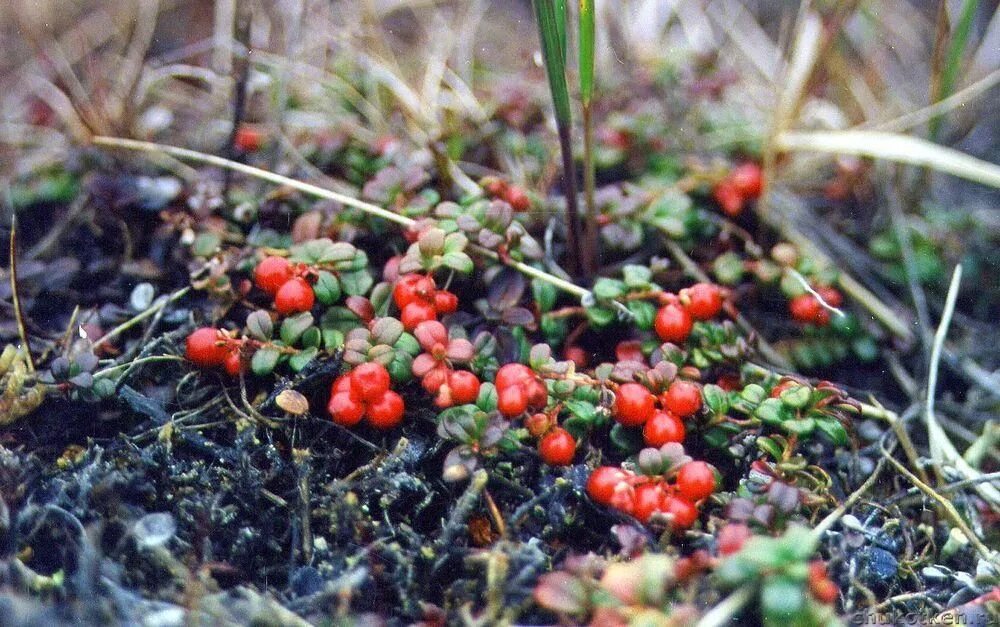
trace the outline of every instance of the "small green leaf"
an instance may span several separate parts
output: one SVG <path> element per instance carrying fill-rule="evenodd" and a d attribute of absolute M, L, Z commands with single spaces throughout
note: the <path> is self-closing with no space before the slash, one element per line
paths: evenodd
<path fill-rule="evenodd" d="M 624 284 L 629 288 L 633 290 L 644 289 L 649 289 L 652 278 L 652 271 L 649 267 L 641 265 L 629 264 L 624 266 L 622 270 L 623 274 Z"/>
<path fill-rule="evenodd" d="M 371 275 L 367 269 L 354 270 L 356 271 L 345 272 L 340 275 L 340 282 L 344 292 L 351 296 L 363 296 L 372 288 L 374 281 Z"/>
<path fill-rule="evenodd" d="M 275 349 L 266 347 L 260 349 L 255 352 L 251 361 L 251 369 L 255 375 L 262 376 L 270 374 L 275 368 L 281 355 L 281 353 Z"/>
<path fill-rule="evenodd" d="M 318 353 L 318 350 L 315 346 L 304 350 L 292 356 L 289 360 L 289 365 L 293 371 L 298 372 L 305 368 L 308 364 Z"/>
<path fill-rule="evenodd" d="M 615 300 L 623 295 L 625 291 L 625 283 L 619 280 L 602 277 L 597 279 L 593 287 L 593 294 L 598 300 L 605 301 Z"/>
<path fill-rule="evenodd" d="M 269 314 L 263 310 L 257 310 L 250 313 L 247 317 L 246 325 L 248 334 L 255 339 L 265 342 L 269 341 L 272 337 L 273 333 L 273 323 Z"/>
<path fill-rule="evenodd" d="M 648 330 L 652 329 L 655 319 L 657 311 L 656 307 L 651 303 L 643 301 L 634 300 L 630 301 L 626 304 L 627 309 L 631 312 L 634 318 L 634 323 L 637 328 L 641 330 Z"/>
<path fill-rule="evenodd" d="M 719 386 L 714 384 L 708 384 L 702 387 L 702 394 L 706 406 L 713 414 L 720 415 L 726 414 L 729 410 L 730 406 L 728 393 Z"/>
<path fill-rule="evenodd" d="M 778 399 L 768 398 L 763 401 L 754 411 L 754 415 L 766 424 L 777 426 L 792 417 L 787 407 Z"/>
<path fill-rule="evenodd" d="M 325 271 L 320 271 L 316 282 L 313 286 L 314 293 L 319 302 L 325 305 L 331 305 L 339 300 L 341 296 L 341 290 L 339 281 L 336 276 L 329 272 Z"/>
<path fill-rule="evenodd" d="M 753 404 L 760 404 L 767 396 L 767 392 L 762 386 L 755 384 L 749 384 L 741 391 L 740 396 L 743 399 Z"/>
<path fill-rule="evenodd" d="M 282 322 L 279 333 L 281 339 L 284 344 L 291 346 L 295 344 L 306 330 L 314 324 L 314 318 L 310 312 L 304 312 L 287 318 Z"/>
<path fill-rule="evenodd" d="M 531 285 L 533 297 L 540 311 L 544 313 L 552 310 L 555 305 L 558 295 L 557 289 L 549 283 L 538 279 L 533 279 Z"/>
<path fill-rule="evenodd" d="M 761 590 L 761 605 L 764 615 L 764 622 L 771 624 L 785 624 L 805 609 L 806 603 L 804 591 L 801 585 L 782 577 L 773 577 L 766 580 Z"/>
<path fill-rule="evenodd" d="M 780 395 L 780 400 L 785 404 L 796 409 L 802 409 L 809 403 L 812 391 L 808 386 L 800 385 L 793 385 L 783 391 Z"/>
<path fill-rule="evenodd" d="M 303 348 L 319 347 L 322 341 L 322 334 L 319 328 L 315 326 L 311 326 L 302 335 L 300 343 Z"/>
<path fill-rule="evenodd" d="M 816 427 L 816 421 L 812 418 L 802 418 L 800 419 L 794 419 L 786 420 L 781 423 L 781 427 L 788 432 L 803 436 L 811 434 Z"/>
<path fill-rule="evenodd" d="M 615 321 L 616 317 L 615 313 L 611 308 L 595 306 L 586 308 L 585 312 L 588 319 L 593 326 L 597 328 L 601 328 L 609 325 Z"/>
<path fill-rule="evenodd" d="M 848 433 L 840 420 L 833 417 L 823 417 L 815 419 L 816 423 L 816 428 L 824 434 L 837 446 L 847 446 L 850 442 Z"/>
<path fill-rule="evenodd" d="M 627 453 L 633 453 L 641 449 L 643 445 L 643 437 L 640 429 L 633 429 L 627 428 L 616 422 L 609 432 L 609 438 L 614 445 L 622 452 Z"/>
<path fill-rule="evenodd" d="M 465 252 L 450 252 L 442 255 L 442 264 L 446 267 L 453 269 L 460 273 L 467 274 L 474 270 L 474 265 L 470 257 Z"/>
<path fill-rule="evenodd" d="M 772 438 L 766 437 L 757 437 L 756 444 L 759 449 L 776 460 L 781 460 L 783 452 L 781 448 Z"/>

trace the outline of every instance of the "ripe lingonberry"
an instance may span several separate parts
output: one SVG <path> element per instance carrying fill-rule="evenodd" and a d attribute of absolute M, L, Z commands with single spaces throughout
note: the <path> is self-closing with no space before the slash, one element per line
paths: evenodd
<path fill-rule="evenodd" d="M 825 604 L 830 604 L 834 603 L 839 595 L 839 590 L 835 583 L 828 578 L 826 566 L 822 561 L 817 560 L 809 563 L 808 577 L 807 580 L 810 591 L 816 600 Z"/>
<path fill-rule="evenodd" d="M 660 511 L 662 502 L 664 497 L 664 492 L 662 486 L 658 483 L 651 482 L 640 485 L 635 488 L 634 508 L 632 514 L 635 518 L 644 523 L 648 522 L 653 513 Z"/>
<path fill-rule="evenodd" d="M 518 363 L 511 363 L 503 366 L 499 369 L 495 377 L 495 386 L 498 388 L 506 388 L 516 384 L 521 384 L 534 377 L 534 373 L 528 366 Z"/>
<path fill-rule="evenodd" d="M 660 308 L 654 320 L 654 329 L 662 341 L 677 344 L 684 343 L 691 331 L 693 323 L 691 316 L 683 306 L 671 303 Z"/>
<path fill-rule="evenodd" d="M 563 353 L 564 359 L 573 362 L 577 369 L 581 369 L 587 367 L 588 357 L 587 352 L 578 346 L 569 346 L 564 349 Z"/>
<path fill-rule="evenodd" d="M 263 143 L 263 135 L 261 131 L 251 126 L 245 124 L 239 126 L 236 131 L 234 138 L 234 147 L 241 152 L 254 152 L 259 151 Z"/>
<path fill-rule="evenodd" d="M 682 443 L 685 435 L 685 428 L 683 422 L 673 413 L 665 411 L 660 411 L 655 413 L 645 424 L 643 428 L 644 441 L 649 446 L 660 447 L 668 443 Z"/>
<path fill-rule="evenodd" d="M 713 188 L 713 197 L 723 211 L 727 216 L 735 218 L 742 212 L 744 202 L 744 198 L 734 183 L 728 179 L 723 179 Z"/>
<path fill-rule="evenodd" d="M 526 411 L 528 406 L 528 398 L 523 386 L 519 385 L 512 385 L 501 389 L 498 386 L 498 393 L 497 408 L 503 416 L 510 418 L 518 416 Z"/>
<path fill-rule="evenodd" d="M 696 384 L 689 381 L 679 379 L 672 382 L 667 391 L 663 396 L 663 402 L 665 407 L 670 411 L 680 417 L 687 417 L 696 413 L 702 407 L 702 400 L 700 387 Z"/>
<path fill-rule="evenodd" d="M 624 341 L 618 343 L 615 348 L 615 356 L 618 361 L 634 361 L 643 362 L 645 358 L 642 350 L 642 346 L 641 342 L 634 340 Z"/>
<path fill-rule="evenodd" d="M 715 491 L 716 483 L 715 473 L 709 465 L 702 461 L 692 461 L 683 465 L 678 472 L 676 481 L 678 490 L 681 496 L 690 501 L 695 502 L 708 497 Z"/>
<path fill-rule="evenodd" d="M 746 540 L 750 538 L 752 534 L 748 526 L 742 523 L 729 523 L 720 529 L 717 538 L 717 543 L 718 551 L 720 556 L 726 556 L 734 554 L 741 550 Z"/>
<path fill-rule="evenodd" d="M 480 381 L 471 371 L 452 371 L 448 377 L 448 385 L 450 389 L 453 403 L 459 405 L 471 403 L 475 402 L 479 394 L 480 388 Z"/>
<path fill-rule="evenodd" d="M 458 297 L 453 293 L 445 290 L 441 290 L 434 293 L 433 305 L 438 314 L 448 314 L 453 313 L 457 310 L 458 304 Z"/>
<path fill-rule="evenodd" d="M 627 477 L 627 473 L 619 467 L 609 466 L 602 466 L 594 470 L 590 475 L 588 479 L 586 488 L 589 496 L 596 502 L 603 505 L 610 505 L 614 493 L 618 485 L 626 481 Z"/>
<path fill-rule="evenodd" d="M 506 190 L 504 197 L 506 201 L 515 211 L 520 212 L 527 211 L 531 206 L 531 202 L 529 197 L 525 191 L 520 186 L 510 185 Z"/>
<path fill-rule="evenodd" d="M 417 274 L 409 274 L 400 277 L 393 289 L 393 297 L 398 307 L 402 309 L 411 303 L 418 301 L 428 301 L 434 298 L 435 286 L 433 280 L 429 277 Z"/>
<path fill-rule="evenodd" d="M 208 368 L 222 365 L 229 352 L 222 337 L 217 329 L 209 327 L 202 327 L 193 332 L 186 338 L 185 352 L 187 359 L 191 361 L 200 367 Z"/>
<path fill-rule="evenodd" d="M 668 496 L 662 500 L 661 509 L 662 512 L 672 517 L 673 528 L 681 530 L 689 528 L 697 521 L 698 515 L 698 511 L 694 504 L 682 498 L 674 496 Z"/>
<path fill-rule="evenodd" d="M 815 324 L 823 318 L 821 316 L 825 311 L 820 303 L 812 294 L 807 293 L 796 296 L 789 301 L 789 311 L 793 319 L 802 323 L 811 323 Z"/>
<path fill-rule="evenodd" d="M 635 491 L 633 487 L 623 482 L 613 492 L 608 505 L 614 509 L 629 515 L 633 513 L 635 506 Z"/>
<path fill-rule="evenodd" d="M 571 464 L 575 453 L 576 441 L 570 433 L 560 427 L 555 427 L 539 441 L 539 452 L 542 459 L 545 463 L 555 466 L 563 466 Z"/>
<path fill-rule="evenodd" d="M 746 162 L 734 167 L 729 174 L 728 179 L 743 199 L 756 199 L 761 195 L 763 187 L 763 182 L 762 169 L 758 164 L 751 162 Z"/>
<path fill-rule="evenodd" d="M 405 407 L 404 402 L 401 396 L 395 392 L 390 390 L 383 393 L 382 396 L 367 405 L 366 412 L 369 423 L 374 427 L 381 430 L 387 430 L 396 427 L 401 421 L 403 417 Z"/>
<path fill-rule="evenodd" d="M 237 377 L 242 370 L 242 360 L 239 348 L 234 348 L 229 351 L 223 362 L 224 369 L 230 376 Z"/>
<path fill-rule="evenodd" d="M 350 375 L 352 388 L 365 402 L 373 402 L 380 398 L 390 387 L 390 376 L 386 368 L 379 363 L 369 362 L 358 365 L 352 370 Z"/>
<path fill-rule="evenodd" d="M 400 319 L 406 330 L 411 331 L 422 322 L 436 319 L 436 311 L 433 305 L 429 302 L 418 300 L 409 303 L 402 308 Z"/>
<path fill-rule="evenodd" d="M 723 304 L 722 294 L 718 286 L 707 283 L 698 283 L 681 291 L 680 297 L 691 317 L 696 320 L 708 320 L 718 315 L 722 308 Z"/>
<path fill-rule="evenodd" d="M 291 263 L 287 259 L 275 256 L 269 256 L 262 260 L 255 269 L 254 274 L 254 282 L 257 287 L 272 296 L 274 296 L 284 283 L 293 277 L 293 268 Z"/>
<path fill-rule="evenodd" d="M 821 296 L 826 303 L 832 307 L 839 308 L 843 302 L 843 297 L 840 291 L 831 286 L 821 286 L 816 289 L 817 293 Z"/>
<path fill-rule="evenodd" d="M 637 383 L 626 383 L 619 386 L 612 409 L 613 417 L 624 426 L 639 426 L 645 424 L 653 415 L 655 411 L 655 399 L 648 389 Z"/>
<path fill-rule="evenodd" d="M 365 412 L 365 407 L 361 401 L 354 398 L 349 392 L 339 392 L 333 394 L 330 399 L 327 408 L 334 422 L 343 426 L 351 427 L 357 424 L 361 419 Z"/>
<path fill-rule="evenodd" d="M 313 307 L 315 300 L 315 295 L 310 285 L 302 277 L 293 277 L 284 283 L 278 290 L 274 297 L 274 304 L 277 312 L 284 315 L 309 311 Z"/>

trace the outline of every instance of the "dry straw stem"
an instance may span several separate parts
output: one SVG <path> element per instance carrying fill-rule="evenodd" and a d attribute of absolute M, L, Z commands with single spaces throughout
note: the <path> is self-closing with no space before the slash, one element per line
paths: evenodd
<path fill-rule="evenodd" d="M 959 453 L 937 420 L 935 414 L 935 401 L 939 364 L 944 343 L 954 310 L 961 281 L 962 265 L 957 265 L 953 274 L 941 320 L 934 338 L 928 374 L 927 393 L 925 405 L 925 416 L 928 433 L 931 458 L 937 464 L 952 464 L 967 479 L 977 479 L 982 476 L 981 472 L 971 466 Z M 980 496 L 996 507 L 1000 507 L 1000 490 L 989 484 L 976 484 L 976 489 Z"/>
<path fill-rule="evenodd" d="M 847 130 L 843 131 L 797 132 L 780 132 L 775 139 L 776 147 L 781 151 L 810 151 L 860 156 L 894 161 L 922 167 L 927 167 L 988 186 L 1000 189 L 1000 166 L 976 158 L 964 153 L 919 138 L 893 133 L 863 130 Z"/>
<path fill-rule="evenodd" d="M 350 196 L 265 170 L 213 155 L 179 147 L 117 137 L 96 136 L 90 140 L 94 145 L 158 154 L 165 154 L 175 157 L 231 170 L 273 183 L 287 186 L 309 195 L 335 201 L 406 227 L 416 224 L 414 220 Z M 482 256 L 499 261 L 527 275 L 549 283 L 581 299 L 593 300 L 593 296 L 590 291 L 573 283 L 518 261 L 501 259 L 494 251 L 471 244 L 467 247 Z M 105 341 L 108 336 L 98 341 Z"/>

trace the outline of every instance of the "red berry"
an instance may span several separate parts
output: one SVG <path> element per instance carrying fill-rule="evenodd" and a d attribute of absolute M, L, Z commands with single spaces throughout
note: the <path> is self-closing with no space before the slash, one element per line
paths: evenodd
<path fill-rule="evenodd" d="M 744 198 L 734 183 L 728 179 L 724 179 L 715 186 L 713 193 L 713 197 L 726 215 L 733 218 L 737 217 L 743 211 Z"/>
<path fill-rule="evenodd" d="M 669 412 L 660 411 L 655 413 L 644 425 L 643 432 L 645 443 L 649 446 L 660 447 L 668 443 L 682 443 L 685 435 L 685 428 L 683 422 L 675 415 Z"/>
<path fill-rule="evenodd" d="M 238 348 L 229 351 L 223 362 L 224 370 L 231 376 L 238 377 L 242 370 L 242 361 L 239 349 Z"/>
<path fill-rule="evenodd" d="M 273 297 L 277 292 L 293 275 L 293 271 L 292 264 L 285 258 L 274 256 L 269 256 L 262 260 L 255 269 L 254 274 L 254 282 L 256 286 Z"/>
<path fill-rule="evenodd" d="M 646 483 L 635 487 L 634 509 L 632 515 L 639 520 L 644 523 L 648 522 L 653 513 L 659 511 L 664 497 L 664 492 L 662 486 L 658 483 Z"/>
<path fill-rule="evenodd" d="M 674 496 L 668 496 L 662 500 L 661 509 L 662 512 L 671 516 L 674 529 L 686 529 L 690 527 L 697 521 L 698 515 L 698 511 L 694 504 L 682 498 Z"/>
<path fill-rule="evenodd" d="M 570 433 L 560 427 L 556 427 L 543 437 L 539 443 L 539 452 L 542 459 L 545 463 L 555 466 L 563 466 L 571 464 L 575 453 L 576 441 Z"/>
<path fill-rule="evenodd" d="M 565 348 L 563 354 L 565 359 L 573 362 L 577 369 L 581 369 L 587 367 L 588 357 L 587 352 L 578 346 L 570 346 Z"/>
<path fill-rule="evenodd" d="M 366 402 L 373 402 L 382 397 L 385 392 L 389 390 L 390 384 L 390 375 L 385 367 L 378 363 L 370 362 L 359 365 L 352 370 L 350 377 L 352 389 Z"/>
<path fill-rule="evenodd" d="M 433 304 L 438 314 L 449 314 L 455 312 L 458 307 L 458 297 L 453 293 L 448 291 L 442 290 L 434 293 Z"/>
<path fill-rule="evenodd" d="M 603 505 L 609 505 L 611 501 L 617 486 L 626 480 L 627 474 L 621 468 L 612 466 L 602 466 L 594 470 L 590 475 L 588 479 L 586 488 L 589 496 L 596 502 Z"/>
<path fill-rule="evenodd" d="M 360 396 L 354 391 L 350 374 L 346 374 L 336 378 L 331 386 L 331 395 L 339 393 L 346 393 L 352 396 L 351 398 L 360 399 Z"/>
<path fill-rule="evenodd" d="M 737 166 L 732 169 L 727 178 L 743 199 L 756 199 L 761 195 L 763 187 L 763 180 L 761 167 L 757 164 L 752 162 L 747 162 Z"/>
<path fill-rule="evenodd" d="M 543 407 L 547 404 L 548 398 L 548 390 L 545 384 L 538 378 L 533 376 L 530 380 L 522 385 L 526 393 L 529 406 L 534 407 Z"/>
<path fill-rule="evenodd" d="M 639 426 L 645 424 L 653 415 L 655 411 L 655 398 L 645 387 L 637 383 L 626 383 L 619 386 L 612 409 L 613 417 L 624 426 Z"/>
<path fill-rule="evenodd" d="M 716 285 L 705 283 L 698 283 L 682 291 L 681 298 L 686 304 L 686 308 L 691 317 L 697 320 L 708 320 L 718 315 L 722 308 L 723 302 L 721 291 Z"/>
<path fill-rule="evenodd" d="M 417 274 L 409 274 L 401 277 L 397 282 L 393 290 L 393 296 L 397 306 L 401 309 L 416 301 L 427 301 L 433 299 L 435 287 L 433 280 L 428 277 Z"/>
<path fill-rule="evenodd" d="M 313 307 L 315 300 L 315 295 L 310 285 L 300 277 L 293 277 L 282 285 L 275 295 L 274 300 L 275 310 L 284 315 L 309 311 Z"/>
<path fill-rule="evenodd" d="M 839 595 L 839 588 L 834 582 L 828 579 L 824 579 L 810 584 L 810 591 L 817 601 L 824 604 L 833 604 L 837 599 Z"/>
<path fill-rule="evenodd" d="M 219 343 L 223 339 L 217 329 L 209 327 L 204 327 L 196 330 L 187 337 L 185 351 L 187 359 L 200 367 L 207 368 L 222 365 L 229 352 L 224 343 Z"/>
<path fill-rule="evenodd" d="M 405 406 L 402 397 L 398 394 L 390 390 L 383 393 L 381 397 L 367 406 L 367 414 L 368 422 L 377 429 L 386 430 L 396 427 L 401 421 L 403 417 Z"/>
<path fill-rule="evenodd" d="M 431 303 L 417 300 L 403 306 L 400 319 L 406 330 L 411 331 L 415 329 L 417 325 L 423 322 L 436 319 L 436 311 Z"/>
<path fill-rule="evenodd" d="M 633 513 L 635 506 L 635 493 L 634 488 L 630 485 L 624 483 L 615 489 L 608 504 L 611 508 L 630 515 Z"/>
<path fill-rule="evenodd" d="M 793 319 L 802 323 L 815 323 L 817 319 L 824 310 L 818 300 L 811 294 L 806 293 L 796 296 L 789 301 L 789 310 Z"/>
<path fill-rule="evenodd" d="M 516 384 L 521 384 L 531 379 L 535 376 L 534 372 L 527 366 L 519 363 L 511 363 L 503 366 L 499 369 L 495 377 L 495 386 L 499 389 L 503 389 Z"/>
<path fill-rule="evenodd" d="M 452 371 L 448 378 L 448 385 L 451 390 L 451 394 L 453 403 L 458 405 L 472 403 L 478 398 L 480 387 L 480 382 L 476 375 L 471 372 L 465 371 Z"/>
<path fill-rule="evenodd" d="M 531 201 L 526 192 L 520 187 L 511 184 L 506 190 L 505 199 L 515 211 L 520 212 L 527 211 L 531 206 Z"/>
<path fill-rule="evenodd" d="M 442 386 L 447 382 L 448 368 L 441 366 L 433 369 L 423 376 L 421 383 L 424 389 L 431 394 L 437 394 Z"/>
<path fill-rule="evenodd" d="M 717 541 L 718 551 L 720 556 L 727 556 L 739 552 L 746 541 L 752 535 L 748 526 L 741 523 L 728 523 L 719 531 Z"/>
<path fill-rule="evenodd" d="M 241 125 L 237 130 L 234 139 L 234 145 L 240 152 L 255 152 L 260 149 L 263 143 L 263 134 L 257 129 L 251 126 L 245 125 Z"/>
<path fill-rule="evenodd" d="M 843 302 L 843 297 L 840 291 L 833 287 L 829 286 L 823 286 L 816 289 L 817 292 L 828 305 L 835 308 L 839 308 Z"/>
<path fill-rule="evenodd" d="M 553 425 L 552 419 L 546 413 L 534 413 L 524 420 L 524 426 L 532 437 L 542 437 Z"/>
<path fill-rule="evenodd" d="M 355 400 L 350 393 L 344 392 L 339 392 L 332 395 L 328 404 L 327 408 L 334 422 L 343 426 L 354 426 L 360 421 L 364 414 L 365 409 L 363 404 L 359 400 Z"/>
<path fill-rule="evenodd" d="M 501 414 L 509 418 L 515 417 L 520 415 L 526 411 L 528 406 L 528 400 L 527 395 L 523 387 L 519 385 L 513 385 L 499 389 L 498 396 L 497 407 Z"/>
<path fill-rule="evenodd" d="M 663 398 L 664 405 L 667 409 L 680 417 L 687 417 L 696 413 L 702 407 L 702 400 L 700 387 L 695 383 L 679 379 L 672 382 Z"/>
<path fill-rule="evenodd" d="M 676 481 L 679 492 L 682 497 L 690 501 L 695 502 L 708 497 L 715 491 L 716 483 L 715 473 L 707 463 L 700 461 L 692 461 L 683 465 L 678 472 Z"/>
<path fill-rule="evenodd" d="M 642 349 L 641 342 L 636 340 L 619 342 L 616 346 L 615 351 L 615 356 L 618 361 L 634 361 L 643 362 L 645 359 Z"/>
<path fill-rule="evenodd" d="M 654 327 L 657 334 L 663 341 L 677 344 L 684 343 L 691 331 L 693 323 L 691 316 L 685 308 L 677 304 L 668 304 L 659 309 L 654 321 Z"/>

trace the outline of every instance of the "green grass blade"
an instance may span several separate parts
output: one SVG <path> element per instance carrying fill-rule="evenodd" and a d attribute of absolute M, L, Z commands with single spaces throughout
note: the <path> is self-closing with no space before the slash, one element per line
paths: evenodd
<path fill-rule="evenodd" d="M 563 164 L 563 175 L 566 199 L 566 229 L 567 251 L 566 260 L 567 270 L 572 274 L 578 274 L 581 269 L 586 273 L 592 273 L 594 256 L 591 250 L 582 250 L 580 244 L 580 223 L 576 185 L 575 165 L 573 157 L 571 132 L 572 121 L 569 95 L 565 69 L 565 54 L 563 46 L 565 39 L 565 0 L 533 0 L 543 55 L 553 102 Z M 560 39 L 559 14 L 563 15 L 563 33 Z M 560 6 L 564 11 L 556 13 Z"/>
<path fill-rule="evenodd" d="M 559 38 L 559 50 L 561 51 L 564 67 L 567 60 L 567 38 L 566 29 L 567 11 L 566 0 L 555 0 L 555 10 L 557 30 Z"/>
<path fill-rule="evenodd" d="M 579 53 L 579 73 L 581 100 L 585 107 L 589 106 L 593 95 L 594 83 L 595 29 L 594 0 L 579 0 L 579 37 L 578 41 Z"/>
<path fill-rule="evenodd" d="M 979 5 L 979 0 L 965 0 L 961 8 L 960 14 L 948 47 L 941 74 L 935 101 L 941 100 L 950 96 L 954 91 L 955 86 L 962 64 L 962 60 L 971 32 L 972 24 Z M 931 120 L 929 127 L 931 140 L 938 138 L 942 117 L 936 117 Z"/>

